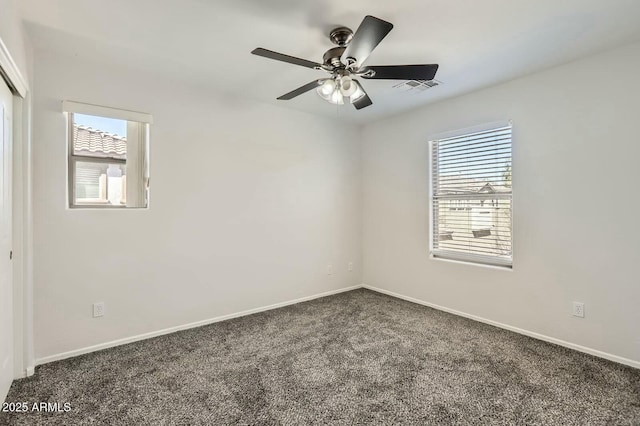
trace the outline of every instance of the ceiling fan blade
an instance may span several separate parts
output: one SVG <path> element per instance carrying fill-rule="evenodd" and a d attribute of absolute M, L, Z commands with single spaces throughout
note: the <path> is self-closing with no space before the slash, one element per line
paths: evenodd
<path fill-rule="evenodd" d="M 277 98 L 279 100 L 290 100 L 319 86 L 328 79 L 319 79 L 311 82 L 296 89 Z"/>
<path fill-rule="evenodd" d="M 425 64 L 423 65 L 403 65 L 381 66 L 368 66 L 364 68 L 365 74 L 361 75 L 361 77 L 369 79 L 382 79 L 405 80 L 433 80 L 438 69 L 438 64 Z M 365 72 L 373 70 L 374 74 L 369 76 Z"/>
<path fill-rule="evenodd" d="M 362 22 L 356 31 L 351 41 L 341 57 L 342 62 L 348 65 L 351 63 L 355 64 L 355 67 L 360 67 L 379 43 L 383 40 L 394 26 L 390 23 L 375 17 L 367 15 Z"/>
<path fill-rule="evenodd" d="M 265 49 L 261 48 L 255 48 L 251 53 L 255 55 L 261 56 L 267 58 L 276 60 L 301 66 L 314 69 L 320 68 L 321 65 L 318 63 L 283 54 Z"/>
<path fill-rule="evenodd" d="M 360 83 L 356 80 L 354 80 L 358 85 L 363 92 L 365 94 L 352 103 L 357 110 L 359 110 L 369 106 L 373 104 L 371 100 Z"/>

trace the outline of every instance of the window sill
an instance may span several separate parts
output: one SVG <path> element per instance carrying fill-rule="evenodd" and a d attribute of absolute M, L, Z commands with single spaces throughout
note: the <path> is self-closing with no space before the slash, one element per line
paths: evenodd
<path fill-rule="evenodd" d="M 92 205 L 88 204 L 86 205 L 79 205 L 67 206 L 66 210 L 126 210 L 148 210 L 150 206 L 140 207 L 128 207 L 125 205 L 118 205 L 100 204 Z"/>
<path fill-rule="evenodd" d="M 495 265 L 484 263 L 476 262 L 468 260 L 463 260 L 444 257 L 440 256 L 435 256 L 432 252 L 429 255 L 429 259 L 443 262 L 450 263 L 465 265 L 469 266 L 480 267 L 495 270 L 506 271 L 513 272 L 513 264 L 505 265 Z"/>

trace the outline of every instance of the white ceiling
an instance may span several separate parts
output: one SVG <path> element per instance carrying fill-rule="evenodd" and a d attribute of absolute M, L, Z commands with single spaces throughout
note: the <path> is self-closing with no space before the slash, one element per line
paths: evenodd
<path fill-rule="evenodd" d="M 308 112 L 363 123 L 422 105 L 508 80 L 603 50 L 640 39 L 640 0 L 399 0 L 380 2 L 365 0 L 77 0 L 19 0 L 27 28 L 35 47 L 140 70 L 193 84 L 203 89 L 221 91 Z M 366 62 L 371 65 L 429 63 L 438 63 L 441 67 L 436 77 L 443 85 L 423 92 L 403 92 L 391 88 L 393 81 L 364 81 L 364 85 L 375 105 L 356 112 L 350 104 L 339 107 L 325 103 L 313 91 L 290 101 L 276 101 L 276 97 L 326 74 L 320 72 L 251 55 L 250 50 L 260 47 L 319 62 L 327 49 L 333 46 L 326 36 L 332 27 L 344 25 L 355 30 L 367 13 L 394 23 L 394 28 Z"/>

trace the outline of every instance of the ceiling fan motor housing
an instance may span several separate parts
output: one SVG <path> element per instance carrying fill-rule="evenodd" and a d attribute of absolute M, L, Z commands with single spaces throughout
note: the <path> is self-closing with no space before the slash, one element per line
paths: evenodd
<path fill-rule="evenodd" d="M 323 56 L 323 60 L 325 64 L 337 68 L 341 68 L 345 66 L 341 61 L 341 57 L 344 52 L 346 48 L 344 47 L 336 47 L 328 50 Z"/>

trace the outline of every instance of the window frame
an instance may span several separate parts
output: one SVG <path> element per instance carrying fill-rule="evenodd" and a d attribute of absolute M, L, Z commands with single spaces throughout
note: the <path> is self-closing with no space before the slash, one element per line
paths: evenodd
<path fill-rule="evenodd" d="M 511 120 L 503 120 L 431 135 L 428 140 L 428 152 L 429 212 L 429 240 L 428 251 L 431 259 L 489 267 L 494 267 L 504 270 L 512 270 L 514 262 L 514 230 L 513 173 L 513 139 L 513 124 Z M 511 193 L 493 193 L 490 197 L 493 205 L 499 206 L 500 199 L 508 199 L 510 203 L 510 233 L 511 255 L 508 259 L 494 255 L 485 255 L 461 252 L 456 252 L 444 249 L 434 249 L 435 225 L 438 215 L 434 210 L 434 166 L 434 144 L 445 139 L 468 136 L 477 133 L 501 129 L 509 126 L 511 141 L 511 157 L 510 161 L 511 185 Z M 455 199 L 455 196 L 447 197 L 441 196 L 437 199 L 453 201 L 454 199 L 470 201 L 475 199 L 487 201 L 487 194 L 467 194 Z M 438 232 L 441 234 L 446 230 L 438 228 Z"/>
<path fill-rule="evenodd" d="M 62 108 L 67 120 L 67 209 L 148 209 L 150 203 L 149 198 L 149 149 L 150 129 L 153 119 L 150 114 L 70 101 L 62 101 Z M 105 156 L 76 155 L 74 148 L 74 113 L 127 121 L 127 142 L 131 144 L 132 150 L 128 145 L 125 159 Z M 130 177 L 125 180 L 124 192 L 126 201 L 134 199 L 141 205 L 128 205 L 128 203 L 117 205 L 99 200 L 95 202 L 77 203 L 76 196 L 77 162 L 97 164 L 113 164 L 124 165 L 126 169 L 125 176 Z"/>

